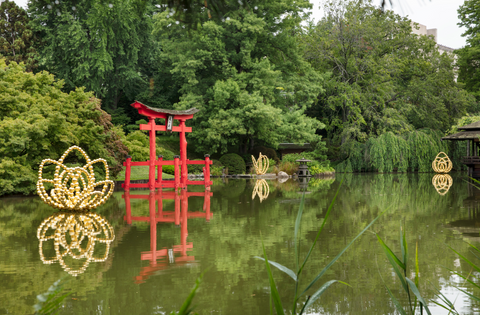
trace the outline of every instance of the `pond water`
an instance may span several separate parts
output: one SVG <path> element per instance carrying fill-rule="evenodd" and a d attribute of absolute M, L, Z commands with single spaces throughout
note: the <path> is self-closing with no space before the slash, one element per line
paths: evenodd
<path fill-rule="evenodd" d="M 253 256 L 262 256 L 262 238 L 269 259 L 294 269 L 294 224 L 301 198 L 299 183 L 290 180 L 284 183 L 273 181 L 258 184 L 253 180 L 216 180 L 209 192 L 198 186 L 180 194 L 165 190 L 154 194 L 140 190 L 115 193 L 108 202 L 96 210 L 97 215 L 79 215 L 59 214 L 36 197 L 0 199 L 0 314 L 32 314 L 40 296 L 56 283 L 65 292 L 72 293 L 65 300 L 59 314 L 166 314 L 179 309 L 200 275 L 205 274 L 194 301 L 195 311 L 201 314 L 269 314 L 269 288 L 265 264 Z M 436 300 L 433 286 L 441 289 L 464 315 L 478 313 L 480 306 L 458 291 L 454 286 L 479 294 L 460 278 L 453 276 L 449 269 L 468 274 L 473 270 L 448 248 L 448 245 L 470 258 L 468 242 L 479 246 L 480 219 L 478 213 L 476 190 L 469 185 L 462 174 L 453 174 L 453 186 L 438 192 L 432 184 L 433 174 L 346 174 L 334 207 L 304 272 L 300 287 L 304 287 L 370 222 L 383 211 L 387 210 L 370 228 L 379 234 L 395 253 L 400 254 L 399 232 L 401 226 L 405 226 L 410 254 L 410 275 L 413 279 L 415 247 L 418 243 L 420 290 L 432 308 L 433 314 L 447 314 L 433 304 Z M 351 285 L 333 284 L 307 313 L 312 314 L 396 314 L 395 308 L 385 288 L 385 283 L 404 306 L 406 302 L 400 283 L 373 233 L 367 230 L 329 270 L 309 294 L 328 280 L 338 279 Z M 306 253 L 340 184 L 341 176 L 336 179 L 312 180 L 308 185 L 300 235 L 302 256 Z M 273 272 L 285 308 L 290 309 L 294 290 L 293 279 L 274 268 Z M 70 253 L 62 245 L 66 240 L 69 245 Z M 256 186 L 260 193 L 251 198 Z"/>

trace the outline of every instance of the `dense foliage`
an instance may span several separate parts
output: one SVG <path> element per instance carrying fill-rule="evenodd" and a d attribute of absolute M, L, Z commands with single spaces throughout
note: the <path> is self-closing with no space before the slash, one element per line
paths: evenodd
<path fill-rule="evenodd" d="M 462 36 L 466 37 L 466 46 L 456 51 L 458 55 L 458 64 L 459 72 L 458 81 L 465 83 L 465 89 L 469 91 L 476 96 L 477 100 L 480 100 L 480 37 L 479 33 L 480 27 L 480 2 L 477 0 L 467 0 L 460 7 L 458 16 L 461 21 L 458 25 L 466 28 L 465 32 Z"/>
<path fill-rule="evenodd" d="M 0 55 L 4 56 L 7 64 L 11 61 L 15 61 L 17 63 L 23 62 L 25 64 L 27 71 L 32 71 L 36 66 L 36 51 L 33 44 L 36 42 L 36 37 L 28 24 L 30 20 L 26 11 L 18 6 L 12 1 L 7 0 L 0 3 Z"/>
<path fill-rule="evenodd" d="M 305 110 L 314 103 L 317 95 L 322 91 L 321 84 L 323 76 L 315 71 L 303 60 L 296 35 L 300 30 L 302 10 L 311 5 L 306 1 L 297 1 L 294 6 L 290 1 L 264 1 L 252 10 L 242 7 L 235 1 L 228 2 L 232 9 L 228 13 L 224 22 L 205 19 L 198 28 L 187 33 L 182 25 L 177 23 L 168 11 L 155 15 L 154 33 L 162 48 L 158 56 L 159 63 L 154 65 L 157 73 L 154 78 L 155 89 L 146 91 L 139 96 L 139 100 L 164 108 L 186 109 L 196 107 L 202 110 L 193 119 L 195 147 L 198 152 L 209 153 L 224 153 L 230 150 L 244 154 L 258 143 L 274 147 L 280 142 L 318 141 L 317 129 L 323 128 L 323 124 L 305 115 Z"/>
<path fill-rule="evenodd" d="M 137 129 L 142 119 L 130 105 L 135 98 L 153 107 L 181 110 L 197 106 L 200 110 L 189 123 L 194 131 L 188 135 L 189 151 L 202 155 L 208 152 L 216 158 L 226 153 L 237 153 L 244 157 L 261 152 L 276 160 L 275 150 L 279 143 L 312 143 L 314 150 L 310 157 L 318 169 L 329 169 L 327 158 L 338 164 L 340 170 L 368 170 L 389 171 L 426 170 L 434 152 L 441 149 L 451 155 L 457 169 L 465 145 L 461 143 L 443 144 L 438 140 L 464 117 L 475 115 L 479 112 L 477 81 L 478 1 L 466 1 L 459 11 L 468 45 L 458 52 L 458 81 L 453 55 L 439 52 L 432 37 L 413 35 L 411 21 L 374 5 L 375 1 L 326 1 L 323 18 L 316 24 L 309 22 L 307 10 L 312 6 L 307 0 L 256 0 L 252 1 L 218 0 L 206 2 L 194 0 L 170 1 L 137 0 L 101 2 L 90 0 L 80 2 L 72 0 L 58 1 L 37 0 L 29 2 L 27 13 L 9 1 L 2 2 L 0 16 L 0 53 L 6 57 L 2 65 L 11 61 L 22 61 L 27 69 L 39 72 L 30 79 L 15 63 L 1 73 L 13 71 L 20 81 L 40 81 L 38 89 L 54 89 L 59 96 L 44 101 L 45 93 L 31 92 L 28 84 L 15 84 L 7 89 L 9 93 L 28 93 L 29 102 L 17 97 L 8 98 L 1 119 L 4 151 L 1 162 L 10 175 L 2 177 L 4 193 L 32 191 L 33 179 L 27 176 L 39 160 L 24 155 L 50 156 L 23 144 L 38 138 L 36 145 L 48 151 L 47 144 L 52 144 L 52 152 L 57 152 L 59 139 L 68 144 L 83 142 L 94 148 L 92 154 L 108 155 L 116 172 L 126 151 L 137 161 L 148 159 L 147 136 Z M 38 136 L 23 132 L 34 115 L 20 107 L 45 102 L 45 106 L 63 98 L 75 98 L 74 104 L 87 104 L 89 116 L 80 109 L 62 124 L 72 124 Z M 171 160 L 174 149 L 160 146 L 156 152 Z M 278 169 L 295 170 L 295 162 L 276 163 Z M 68 108 L 51 105 L 54 109 L 47 115 L 63 115 Z M 15 162 L 28 169 L 16 171 Z M 20 127 L 11 128 L 13 118 Z M 85 133 L 78 135 L 73 130 L 83 129 Z M 62 81 L 55 81 L 44 69 Z"/>
<path fill-rule="evenodd" d="M 396 135 L 392 132 L 387 132 L 378 137 L 371 137 L 365 143 L 355 142 L 351 142 L 350 157 L 335 167 L 339 172 L 366 171 L 391 172 L 395 170 L 399 172 L 415 171 L 424 172 L 432 172 L 431 163 L 439 152 L 444 152 L 449 154 L 448 143 L 440 141 L 443 133 L 429 129 L 422 129 L 406 133 L 403 135 Z M 457 168 L 461 166 L 457 163 L 455 165 Z"/>
<path fill-rule="evenodd" d="M 7 68 L 4 59 L 0 59 L 0 132 L 0 195 L 15 193 L 31 193 L 35 191 L 39 164 L 44 158 L 58 159 L 71 145 L 77 145 L 83 148 L 91 158 L 106 158 L 113 173 L 120 171 L 120 165 L 126 154 L 126 149 L 113 129 L 107 114 L 101 110 L 99 100 L 93 97 L 92 93 L 80 88 L 67 94 L 61 91 L 63 85 L 63 81 L 56 81 L 52 75 L 46 72 L 42 72 L 35 74 L 25 72 L 21 66 L 12 61 Z"/>
<path fill-rule="evenodd" d="M 228 168 L 228 173 L 231 174 L 245 174 L 246 172 L 246 166 L 245 162 L 241 156 L 237 154 L 233 153 L 229 153 L 222 156 L 220 159 L 221 164 L 225 167 Z"/>
<path fill-rule="evenodd" d="M 331 72 L 331 76 L 325 83 L 326 93 L 319 96 L 319 102 L 308 112 L 325 124 L 330 148 L 330 158 L 345 159 L 354 154 L 356 143 L 365 144 L 372 139 L 391 132 L 397 139 L 404 138 L 416 130 L 424 128 L 444 132 L 460 117 L 469 112 L 478 112 L 478 105 L 472 97 L 455 82 L 454 60 L 453 55 L 439 53 L 433 38 L 425 36 L 418 36 L 412 33 L 411 21 L 389 11 L 382 11 L 367 1 L 336 2 L 332 1 L 325 6 L 325 17 L 316 25 L 311 25 L 304 41 L 307 60 L 320 72 Z M 394 159 L 394 155 L 384 157 Z"/>
<path fill-rule="evenodd" d="M 65 89 L 72 90 L 83 85 L 89 91 L 94 91 L 96 96 L 102 98 L 107 108 L 115 110 L 124 97 L 127 104 L 134 98 L 141 85 L 146 83 L 145 78 L 141 74 L 147 74 L 151 54 L 156 50 L 151 39 L 151 8 L 146 1 L 139 0 L 131 1 L 111 1 L 107 2 L 90 0 L 81 2 L 70 0 L 54 1 L 38 0 L 29 2 L 29 10 L 34 31 L 38 33 L 42 41 L 39 51 L 40 56 L 39 65 L 65 81 Z"/>

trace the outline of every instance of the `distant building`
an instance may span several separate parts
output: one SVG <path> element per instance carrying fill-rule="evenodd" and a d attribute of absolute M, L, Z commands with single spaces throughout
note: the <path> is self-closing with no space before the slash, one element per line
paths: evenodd
<path fill-rule="evenodd" d="M 455 49 L 444 45 L 438 44 L 437 37 L 437 30 L 436 28 L 430 29 L 426 29 L 428 28 L 424 25 L 417 23 L 419 29 L 414 28 L 414 23 L 412 20 L 411 25 L 412 29 L 412 33 L 419 35 L 427 35 L 425 36 L 431 35 L 433 36 L 438 50 L 441 54 L 446 53 L 453 56 L 455 63 L 457 60 L 458 56 L 454 53 Z M 455 75 L 454 80 L 457 81 L 458 75 L 457 70 L 459 69 L 456 67 L 454 67 Z"/>
<path fill-rule="evenodd" d="M 414 23 L 412 20 L 411 24 L 412 28 L 412 33 L 419 35 L 432 35 L 437 45 L 438 50 L 442 53 L 446 52 L 452 54 L 453 54 L 455 49 L 444 45 L 438 44 L 437 37 L 437 30 L 436 28 L 428 29 L 426 28 L 428 27 L 417 22 L 419 29 L 414 28 Z"/>

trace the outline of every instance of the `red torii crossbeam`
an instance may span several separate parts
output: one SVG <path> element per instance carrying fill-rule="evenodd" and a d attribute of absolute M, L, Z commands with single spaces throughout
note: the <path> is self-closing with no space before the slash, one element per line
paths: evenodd
<path fill-rule="evenodd" d="M 194 108 L 183 111 L 171 110 L 149 107 L 137 101 L 130 105 L 137 109 L 140 114 L 148 117 L 149 123 L 140 125 L 140 130 L 149 130 L 150 152 L 150 160 L 143 162 L 132 162 L 129 155 L 123 166 L 126 166 L 125 183 L 121 186 L 126 190 L 133 188 L 148 188 L 153 191 L 157 188 L 167 188 L 172 187 L 176 189 L 180 187 L 186 188 L 188 184 L 200 185 L 204 185 L 208 187 L 213 183 L 210 180 L 210 166 L 213 162 L 209 159 L 209 155 L 205 155 L 205 161 L 191 161 L 187 159 L 187 149 L 186 132 L 192 132 L 192 128 L 185 125 L 186 120 L 194 118 L 192 116 L 200 110 Z M 180 156 L 175 156 L 173 161 L 164 161 L 162 156 L 156 157 L 156 131 L 168 131 L 180 133 Z M 130 184 L 131 166 L 142 166 L 149 165 L 149 180 L 148 184 L 136 183 Z M 188 181 L 188 164 L 204 164 L 203 170 L 204 174 L 204 181 Z M 162 165 L 174 165 L 175 180 L 173 182 L 167 181 L 162 181 Z M 155 125 L 155 119 L 160 118 L 165 119 L 166 125 Z M 179 126 L 173 126 L 173 120 L 179 120 Z M 158 165 L 157 178 L 155 178 L 155 170 Z M 181 175 L 179 168 L 181 165 Z"/>

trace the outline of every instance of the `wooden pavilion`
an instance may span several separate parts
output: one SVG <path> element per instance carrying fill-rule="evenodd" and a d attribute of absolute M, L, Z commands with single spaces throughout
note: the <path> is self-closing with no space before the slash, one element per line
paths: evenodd
<path fill-rule="evenodd" d="M 480 145 L 479 146 L 480 138 L 480 121 L 475 122 L 458 128 L 459 132 L 442 138 L 442 140 L 461 141 L 467 141 L 467 149 L 466 156 L 462 158 L 462 163 L 468 167 L 468 176 L 478 178 L 480 178 L 480 157 L 479 153 Z"/>

